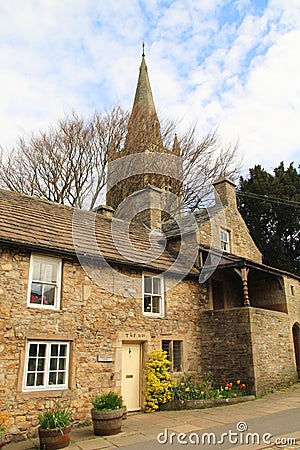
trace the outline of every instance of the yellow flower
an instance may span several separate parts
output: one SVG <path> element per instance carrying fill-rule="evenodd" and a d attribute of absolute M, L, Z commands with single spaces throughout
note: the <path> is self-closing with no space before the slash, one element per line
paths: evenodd
<path fill-rule="evenodd" d="M 189 392 L 190 390 L 190 388 L 188 386 L 186 389 L 185 387 L 185 392 Z"/>
<path fill-rule="evenodd" d="M 235 393 L 231 394 L 234 396 L 232 397 L 237 397 L 237 394 Z"/>

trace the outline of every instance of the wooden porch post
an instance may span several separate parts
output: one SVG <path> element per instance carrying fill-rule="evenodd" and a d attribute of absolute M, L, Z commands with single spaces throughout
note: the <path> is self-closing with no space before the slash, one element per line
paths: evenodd
<path fill-rule="evenodd" d="M 243 292 L 244 300 L 243 305 L 246 306 L 251 306 L 250 303 L 248 289 L 248 275 L 249 269 L 245 268 L 247 267 L 242 267 L 241 269 L 241 273 L 243 288 Z"/>

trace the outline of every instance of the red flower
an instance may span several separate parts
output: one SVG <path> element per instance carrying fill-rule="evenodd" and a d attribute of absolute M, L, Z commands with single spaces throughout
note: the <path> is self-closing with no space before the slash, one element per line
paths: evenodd
<path fill-rule="evenodd" d="M 52 414 L 53 412 L 54 414 L 54 410 L 55 410 L 53 406 L 51 409 Z"/>
<path fill-rule="evenodd" d="M 224 383 L 226 382 L 226 378 L 224 377 L 223 376 L 221 380 L 223 384 Z"/>

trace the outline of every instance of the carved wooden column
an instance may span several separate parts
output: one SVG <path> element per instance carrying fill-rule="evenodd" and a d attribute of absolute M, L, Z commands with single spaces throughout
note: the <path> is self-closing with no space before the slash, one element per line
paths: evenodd
<path fill-rule="evenodd" d="M 246 306 L 251 306 L 249 297 L 248 286 L 248 277 L 249 269 L 245 268 L 247 267 L 242 267 L 241 270 L 234 268 L 235 272 L 240 276 L 242 280 L 243 294 L 243 305 Z"/>
<path fill-rule="evenodd" d="M 247 267 L 242 267 L 241 270 L 241 275 L 242 279 L 243 289 L 244 303 L 243 301 L 244 306 L 250 306 L 249 294 L 248 289 L 248 275 L 249 269 L 245 268 Z"/>

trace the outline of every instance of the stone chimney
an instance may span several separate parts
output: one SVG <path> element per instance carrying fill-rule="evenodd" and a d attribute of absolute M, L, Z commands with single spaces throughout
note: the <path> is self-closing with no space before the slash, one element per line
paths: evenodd
<path fill-rule="evenodd" d="M 114 208 L 111 207 L 106 205 L 99 205 L 93 209 L 93 212 L 95 212 L 104 216 L 104 217 L 111 218 L 113 217 L 114 212 Z"/>
<path fill-rule="evenodd" d="M 235 190 L 236 186 L 234 182 L 227 178 L 223 177 L 214 182 L 213 184 L 215 192 L 215 203 L 216 205 L 220 205 L 227 206 L 232 209 L 237 209 L 236 192 Z"/>

